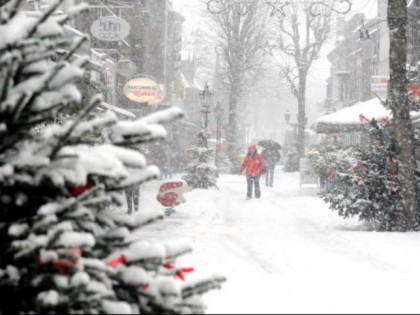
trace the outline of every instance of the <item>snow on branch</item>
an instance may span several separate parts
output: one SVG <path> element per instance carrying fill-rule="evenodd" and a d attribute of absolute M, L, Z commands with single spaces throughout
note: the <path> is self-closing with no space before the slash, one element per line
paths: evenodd
<path fill-rule="evenodd" d="M 171 108 L 166 110 L 160 111 L 149 115 L 144 118 L 139 119 L 135 121 L 123 121 L 119 122 L 112 128 L 112 132 L 110 138 L 113 143 L 119 145 L 123 145 L 133 143 L 137 143 L 166 138 L 168 134 L 166 130 L 161 124 L 167 123 L 183 117 L 183 112 L 177 108 Z"/>

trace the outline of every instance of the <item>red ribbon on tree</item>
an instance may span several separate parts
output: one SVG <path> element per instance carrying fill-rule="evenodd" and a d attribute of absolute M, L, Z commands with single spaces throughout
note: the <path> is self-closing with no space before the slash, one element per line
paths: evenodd
<path fill-rule="evenodd" d="M 93 187 L 93 185 L 89 183 L 84 186 L 82 186 L 74 187 L 70 192 L 72 196 L 77 197 L 79 196 L 88 190 Z"/>
<path fill-rule="evenodd" d="M 363 172 L 366 173 L 366 169 L 367 171 L 366 167 L 362 162 L 358 161 L 357 163 L 357 167 Z"/>
<path fill-rule="evenodd" d="M 175 268 L 171 263 L 167 263 L 163 265 L 164 267 L 165 268 L 169 270 L 171 270 Z"/>
<path fill-rule="evenodd" d="M 62 272 L 66 272 L 69 268 L 77 266 L 79 264 L 80 258 L 82 254 L 82 250 L 79 248 L 76 248 L 72 249 L 57 250 L 58 254 L 65 257 L 55 261 L 51 261 L 51 265 L 57 269 Z M 36 261 L 39 266 L 45 265 L 46 263 L 42 261 L 40 257 L 37 257 Z"/>
<path fill-rule="evenodd" d="M 123 255 L 120 256 L 110 261 L 106 264 L 107 266 L 112 268 L 116 268 L 121 265 L 127 265 L 128 262 L 125 256 Z"/>
<path fill-rule="evenodd" d="M 179 278 L 180 280 L 185 281 L 185 273 L 191 273 L 195 271 L 195 269 L 193 268 L 182 268 L 176 272 L 175 276 Z"/>
<path fill-rule="evenodd" d="M 361 124 L 369 123 L 369 120 L 362 114 L 359 115 L 359 116 Z"/>
<path fill-rule="evenodd" d="M 381 124 L 384 126 L 388 126 L 392 124 L 391 120 L 387 117 L 386 117 L 381 120 Z"/>

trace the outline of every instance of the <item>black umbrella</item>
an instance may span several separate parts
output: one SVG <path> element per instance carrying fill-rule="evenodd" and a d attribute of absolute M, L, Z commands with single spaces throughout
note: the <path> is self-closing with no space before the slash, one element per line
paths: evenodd
<path fill-rule="evenodd" d="M 281 150 L 282 148 L 282 146 L 278 143 L 276 141 L 269 139 L 265 139 L 267 140 L 262 140 L 258 142 L 258 145 L 266 149 L 272 149 Z"/>

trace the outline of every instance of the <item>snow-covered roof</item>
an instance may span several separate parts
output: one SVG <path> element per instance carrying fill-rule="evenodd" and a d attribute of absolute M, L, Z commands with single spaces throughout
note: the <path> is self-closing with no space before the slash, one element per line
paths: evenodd
<path fill-rule="evenodd" d="M 366 123 L 364 119 L 370 120 L 374 119 L 380 122 L 384 120 L 392 120 L 392 114 L 391 110 L 385 108 L 382 103 L 377 97 L 364 102 L 360 102 L 350 107 L 345 108 L 336 112 L 322 117 L 316 120 L 316 133 L 344 133 L 362 131 Z M 411 118 L 414 126 L 420 127 L 420 112 L 413 111 L 411 114 Z"/>
<path fill-rule="evenodd" d="M 319 118 L 316 122 L 316 129 L 318 133 L 341 133 L 358 131 L 362 130 L 364 125 L 361 121 L 361 115 L 369 120 L 375 119 L 380 121 L 386 118 L 391 118 L 391 111 L 385 108 L 377 97 L 368 101 L 358 103 L 354 105 L 331 114 Z"/>

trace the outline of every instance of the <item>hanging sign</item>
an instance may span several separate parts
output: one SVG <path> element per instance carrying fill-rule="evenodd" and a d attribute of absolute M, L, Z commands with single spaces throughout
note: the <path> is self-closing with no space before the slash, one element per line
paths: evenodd
<path fill-rule="evenodd" d="M 387 92 L 388 86 L 389 77 L 387 76 L 372 76 L 371 79 L 371 91 L 377 93 Z"/>
<path fill-rule="evenodd" d="M 123 94 L 130 100 L 137 103 L 142 103 L 150 105 L 155 105 L 160 103 L 164 100 L 165 96 L 165 90 L 164 86 L 158 83 L 150 77 L 136 77 L 127 81 L 124 85 L 123 90 Z"/>
<path fill-rule="evenodd" d="M 127 21 L 121 18 L 114 16 L 106 16 L 100 18 L 93 22 L 91 26 L 91 34 L 96 38 L 105 41 L 120 41 L 124 39 L 129 35 L 130 31 L 130 26 Z"/>

